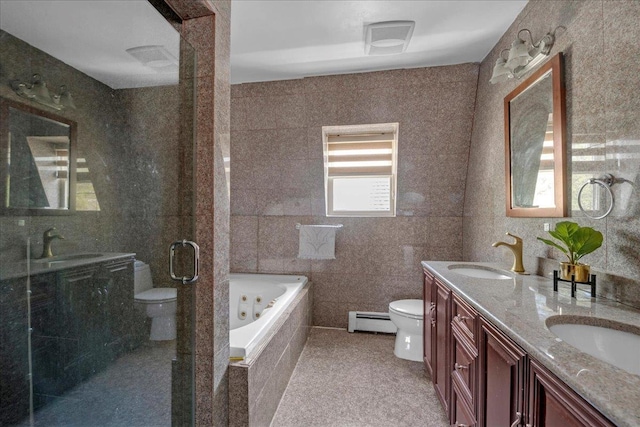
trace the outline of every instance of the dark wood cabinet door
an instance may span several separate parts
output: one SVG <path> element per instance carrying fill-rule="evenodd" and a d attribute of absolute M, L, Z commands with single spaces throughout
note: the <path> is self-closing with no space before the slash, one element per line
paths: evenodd
<path fill-rule="evenodd" d="M 28 322 L 27 279 L 24 277 L 5 280 L 0 283 L 0 345 L 0 426 L 11 425 L 20 421 L 29 414 L 29 383 L 28 378 L 29 370 L 28 347 L 29 343 L 28 328 Z"/>
<path fill-rule="evenodd" d="M 107 358 L 103 350 L 106 335 L 108 330 L 106 320 L 106 308 L 102 303 L 104 297 L 103 290 L 97 285 L 102 282 L 99 273 L 100 267 L 95 263 L 58 272 L 59 301 L 58 306 L 61 310 L 57 320 L 61 323 L 60 337 L 76 344 L 69 360 L 69 367 L 67 371 L 75 377 L 70 383 L 82 381 L 103 370 L 107 364 Z"/>
<path fill-rule="evenodd" d="M 112 358 L 117 358 L 134 346 L 136 330 L 140 329 L 134 320 L 134 284 L 133 259 L 125 259 L 107 263 L 102 266 L 102 280 L 99 284 L 104 295 L 103 302 L 106 307 L 106 318 L 108 325 L 108 332 L 106 339 L 105 346 Z"/>
<path fill-rule="evenodd" d="M 479 336 L 479 360 L 478 420 L 480 426 L 503 427 L 511 427 L 513 423 L 522 418 L 524 411 L 526 353 L 501 332 L 481 318 Z"/>
<path fill-rule="evenodd" d="M 426 371 L 429 376 L 433 377 L 432 359 L 434 358 L 432 342 L 435 336 L 435 302 L 433 297 L 434 293 L 434 277 L 426 270 L 424 270 L 424 284 L 423 297 L 424 305 L 423 338 L 423 358 Z"/>
<path fill-rule="evenodd" d="M 452 382 L 451 409 L 451 426 L 456 427 L 473 427 L 478 425 L 471 405 L 465 396 L 466 393 L 465 386 L 460 384 L 457 378 L 453 377 Z"/>
<path fill-rule="evenodd" d="M 528 414 L 530 427 L 610 427 L 615 426 L 577 394 L 540 364 L 534 360 L 530 360 L 529 369 L 529 405 Z"/>
<path fill-rule="evenodd" d="M 436 322 L 435 329 L 435 335 L 432 341 L 434 356 L 432 363 L 433 374 L 432 378 L 437 395 L 441 402 L 446 413 L 450 415 L 450 408 L 449 404 L 450 394 L 450 381 L 452 368 L 452 363 L 451 350 L 452 346 L 451 335 L 451 292 L 448 287 L 441 283 L 436 279 L 434 283 L 435 313 Z"/>

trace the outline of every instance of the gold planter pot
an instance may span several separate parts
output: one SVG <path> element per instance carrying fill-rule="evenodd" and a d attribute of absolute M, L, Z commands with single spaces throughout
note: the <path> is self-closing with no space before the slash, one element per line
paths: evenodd
<path fill-rule="evenodd" d="M 574 277 L 576 282 L 588 282 L 590 274 L 590 266 L 585 264 L 579 264 L 577 265 L 566 262 L 560 262 L 561 270 L 561 279 L 566 280 L 571 280 L 572 274 Z"/>

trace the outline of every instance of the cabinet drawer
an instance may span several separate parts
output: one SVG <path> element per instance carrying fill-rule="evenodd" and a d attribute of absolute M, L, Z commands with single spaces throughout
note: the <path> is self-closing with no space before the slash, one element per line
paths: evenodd
<path fill-rule="evenodd" d="M 455 294 L 453 294 L 452 315 L 452 325 L 457 326 L 460 330 L 469 340 L 474 347 L 477 347 L 476 339 L 478 324 L 478 313 L 470 306 Z"/>
<path fill-rule="evenodd" d="M 476 388 L 477 386 L 477 362 L 478 354 L 476 349 L 471 345 L 466 337 L 462 335 L 458 328 L 452 328 L 454 346 L 453 351 L 453 363 L 452 380 L 459 383 L 459 392 L 469 404 L 470 408 L 475 408 L 477 396 Z"/>

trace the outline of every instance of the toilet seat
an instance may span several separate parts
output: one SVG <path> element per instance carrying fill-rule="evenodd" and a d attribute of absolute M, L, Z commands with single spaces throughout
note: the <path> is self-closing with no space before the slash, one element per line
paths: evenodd
<path fill-rule="evenodd" d="M 401 316 L 413 319 L 422 320 L 424 315 L 424 311 L 423 300 L 411 299 L 402 300 L 394 301 L 389 304 L 389 311 Z"/>
<path fill-rule="evenodd" d="M 142 292 L 135 295 L 135 301 L 142 303 L 163 303 L 175 301 L 177 298 L 177 288 L 153 288 Z"/>

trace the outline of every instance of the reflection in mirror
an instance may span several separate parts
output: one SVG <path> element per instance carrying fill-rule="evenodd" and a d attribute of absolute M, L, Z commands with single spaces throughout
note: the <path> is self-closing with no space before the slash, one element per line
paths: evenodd
<path fill-rule="evenodd" d="M 68 136 L 31 136 L 27 135 L 26 139 L 32 162 L 37 172 L 33 179 L 28 180 L 36 185 L 30 187 L 30 191 L 21 191 L 21 185 L 17 182 L 10 183 L 9 202 L 6 206 L 23 207 L 41 207 L 55 209 L 67 209 L 69 205 L 68 201 L 69 197 L 69 152 L 70 141 Z M 41 188 L 46 196 L 34 201 L 34 196 L 26 200 L 20 200 L 16 201 L 12 194 L 17 194 L 19 198 L 23 198 L 26 193 L 37 197 L 42 193 Z M 11 156 L 9 156 L 9 168 L 11 171 Z M 19 176 L 20 179 L 25 179 L 24 176 Z M 54 126 L 60 125 L 53 123 Z M 61 124 L 59 127 L 64 128 Z"/>
<path fill-rule="evenodd" d="M 550 95 L 552 93 L 551 72 L 549 72 L 511 101 L 509 105 L 511 121 L 515 124 L 511 129 L 511 159 L 512 171 L 518 171 L 512 177 L 512 197 L 513 206 L 532 208 L 551 208 L 555 206 L 553 168 L 554 170 L 553 147 L 553 104 Z"/>
<path fill-rule="evenodd" d="M 561 71 L 562 56 L 558 54 L 519 86 L 505 98 L 505 141 L 507 201 L 507 216 L 520 217 L 559 217 L 566 216 L 565 187 L 565 166 L 566 168 L 564 133 L 564 92 Z"/>
<path fill-rule="evenodd" d="M 76 211 L 100 211 L 100 207 L 93 183 L 91 179 L 91 172 L 89 168 L 89 164 L 84 154 L 79 148 L 76 163 Z"/>
<path fill-rule="evenodd" d="M 60 117 L 17 103 L 2 99 L 0 107 L 3 117 L 0 125 L 3 166 L 1 173 L 2 182 L 3 210 L 17 210 L 72 211 L 75 197 L 73 193 L 75 168 L 73 162 L 75 154 L 75 123 Z"/>

